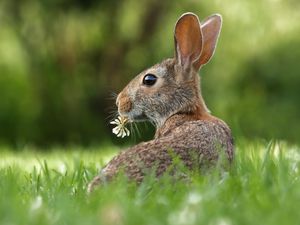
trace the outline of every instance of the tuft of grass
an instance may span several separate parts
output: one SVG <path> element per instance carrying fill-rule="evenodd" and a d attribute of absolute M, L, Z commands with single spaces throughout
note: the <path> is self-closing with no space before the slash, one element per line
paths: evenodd
<path fill-rule="evenodd" d="M 127 180 L 123 175 L 111 183 L 103 186 L 90 195 L 86 194 L 86 185 L 96 174 L 100 167 L 116 152 L 113 148 L 102 151 L 79 149 L 72 151 L 64 151 L 64 149 L 54 149 L 50 152 L 45 153 L 32 150 L 21 153 L 13 153 L 7 150 L 1 150 L 0 173 L 0 224 L 73 224 L 106 224 L 168 224 L 172 225 L 197 224 L 227 225 L 236 224 L 298 224 L 300 220 L 299 208 L 300 204 L 300 149 L 296 146 L 290 146 L 285 143 L 272 141 L 268 143 L 240 141 L 236 147 L 235 160 L 229 171 L 225 172 L 216 171 L 202 176 L 193 174 L 190 182 L 183 180 L 174 181 L 171 177 L 165 176 L 158 181 L 150 176 L 139 186 Z"/>

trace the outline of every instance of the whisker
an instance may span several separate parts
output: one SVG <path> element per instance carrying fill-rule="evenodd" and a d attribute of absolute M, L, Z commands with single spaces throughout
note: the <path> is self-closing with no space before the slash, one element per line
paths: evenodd
<path fill-rule="evenodd" d="M 114 111 L 111 111 L 108 116 L 105 117 L 105 121 L 108 121 L 109 122 L 117 118 L 119 114 L 118 113 L 115 109 Z"/>
<path fill-rule="evenodd" d="M 108 113 L 117 111 L 119 109 L 115 106 L 108 106 L 110 107 L 106 107 L 105 111 L 108 112 Z"/>
<path fill-rule="evenodd" d="M 141 138 L 141 133 L 137 124 L 135 123 L 134 122 L 134 127 L 136 131 L 139 138 Z"/>
<path fill-rule="evenodd" d="M 105 120 L 110 121 L 116 118 L 119 114 L 118 113 L 118 109 L 114 102 L 112 105 L 112 106 L 107 107 L 105 111 L 109 114 L 105 119 Z M 117 97 L 119 95 L 114 92 L 110 92 L 109 97 L 106 98 L 115 102 L 115 101 Z"/>
<path fill-rule="evenodd" d="M 116 118 L 117 118 L 118 113 L 117 115 L 117 113 L 113 113 L 105 117 L 105 120 L 108 121 L 112 120 Z"/>
<path fill-rule="evenodd" d="M 144 122 L 144 125 L 145 129 L 149 129 L 149 124 L 150 124 L 155 127 L 155 122 L 151 120 L 147 121 L 151 123 Z"/>
<path fill-rule="evenodd" d="M 136 133 L 134 127 L 135 123 L 133 122 L 130 123 L 130 129 L 132 134 L 131 141 L 132 139 L 135 143 L 136 141 Z"/>
<path fill-rule="evenodd" d="M 110 96 L 106 99 L 112 100 L 115 100 L 117 98 L 118 94 L 114 92 L 112 92 L 108 95 Z"/>

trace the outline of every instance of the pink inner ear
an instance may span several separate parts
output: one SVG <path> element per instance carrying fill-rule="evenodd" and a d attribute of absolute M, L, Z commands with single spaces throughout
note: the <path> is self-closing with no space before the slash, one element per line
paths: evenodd
<path fill-rule="evenodd" d="M 198 18 L 196 15 L 190 13 L 188 14 L 184 14 L 178 21 L 175 28 L 175 36 L 176 56 L 177 60 L 182 64 L 180 65 L 184 65 L 192 63 L 198 59 L 201 53 L 202 47 L 202 35 Z"/>
<path fill-rule="evenodd" d="M 205 20 L 204 22 L 202 26 L 201 26 L 203 37 L 203 47 L 202 51 L 201 56 L 197 64 L 198 67 L 207 63 L 212 57 L 214 53 L 221 28 L 222 20 L 220 15 L 214 15 Z"/>

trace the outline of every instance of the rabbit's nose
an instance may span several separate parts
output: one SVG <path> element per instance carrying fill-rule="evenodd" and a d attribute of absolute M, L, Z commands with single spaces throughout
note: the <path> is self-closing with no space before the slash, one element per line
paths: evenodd
<path fill-rule="evenodd" d="M 125 112 L 123 113 L 130 112 L 132 108 L 132 104 L 129 97 L 125 94 L 123 93 L 125 92 L 121 92 L 118 96 L 116 100 L 116 104 L 118 108 L 118 110 L 120 113 Z"/>

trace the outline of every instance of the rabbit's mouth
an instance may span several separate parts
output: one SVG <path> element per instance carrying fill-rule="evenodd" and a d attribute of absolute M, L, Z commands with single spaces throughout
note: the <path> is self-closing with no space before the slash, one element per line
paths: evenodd
<path fill-rule="evenodd" d="M 146 115 L 145 113 L 142 113 L 138 115 L 134 115 L 134 118 L 133 116 L 132 120 L 137 122 L 144 121 L 149 119 Z"/>
<path fill-rule="evenodd" d="M 123 116 L 128 118 L 130 120 L 128 121 L 135 122 L 140 122 L 144 121 L 149 120 L 149 119 L 145 113 L 143 112 L 138 113 L 133 111 L 132 111 L 128 113 L 123 114 L 125 113 L 120 114 Z"/>

